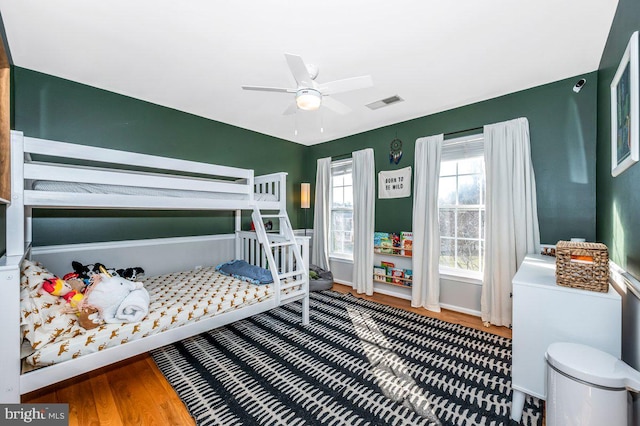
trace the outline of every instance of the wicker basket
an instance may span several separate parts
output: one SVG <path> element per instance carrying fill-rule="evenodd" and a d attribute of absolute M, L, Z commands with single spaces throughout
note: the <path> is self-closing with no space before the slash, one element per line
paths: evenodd
<path fill-rule="evenodd" d="M 607 292 L 609 283 L 609 271 L 608 250 L 606 245 L 599 243 L 577 242 L 559 241 L 556 246 L 556 281 L 558 285 L 575 288 L 600 292 Z"/>

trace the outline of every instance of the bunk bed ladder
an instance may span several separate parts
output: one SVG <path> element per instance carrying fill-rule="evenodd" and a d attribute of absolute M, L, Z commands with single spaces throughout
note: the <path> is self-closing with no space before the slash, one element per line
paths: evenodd
<path fill-rule="evenodd" d="M 264 246 L 264 253 L 275 284 L 277 279 L 280 291 L 276 291 L 276 304 L 304 295 L 308 295 L 309 278 L 307 269 L 287 214 L 281 211 L 277 214 L 262 214 L 258 207 L 254 207 L 252 217 L 258 240 Z M 278 238 L 271 238 L 265 229 L 264 220 L 270 218 L 277 219 L 279 223 L 279 229 Z M 301 287 L 299 289 L 286 291 L 297 286 Z M 306 297 L 304 303 L 309 303 Z"/>

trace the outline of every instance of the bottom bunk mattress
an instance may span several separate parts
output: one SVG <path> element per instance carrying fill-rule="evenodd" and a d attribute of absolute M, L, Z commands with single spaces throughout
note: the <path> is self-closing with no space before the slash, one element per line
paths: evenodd
<path fill-rule="evenodd" d="M 28 353 L 23 358 L 23 370 L 27 371 L 36 367 L 55 364 L 181 326 L 188 323 L 200 320 L 266 300 L 273 296 L 273 284 L 257 285 L 221 274 L 213 266 L 196 270 L 169 274 L 141 279 L 150 296 L 149 311 L 147 315 L 140 323 L 104 324 L 94 329 L 86 330 L 78 325 L 74 314 L 58 312 L 50 312 L 46 314 L 41 310 L 55 308 L 56 303 L 47 302 L 46 295 L 38 296 L 37 290 L 33 284 L 29 285 L 23 274 L 21 299 L 22 309 L 22 334 L 28 342 Z M 33 317 L 42 317 L 41 325 L 33 324 Z M 39 299 L 40 308 L 30 305 L 34 303 L 34 299 Z M 293 287 L 284 292 L 296 291 L 300 287 Z M 36 268 L 42 266 L 35 264 Z"/>

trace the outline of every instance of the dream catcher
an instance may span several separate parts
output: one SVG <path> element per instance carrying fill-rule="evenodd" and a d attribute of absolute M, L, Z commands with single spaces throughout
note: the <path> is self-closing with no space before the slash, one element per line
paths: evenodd
<path fill-rule="evenodd" d="M 389 157 L 390 163 L 393 163 L 397 165 L 400 161 L 402 157 L 403 154 L 402 149 L 402 140 L 398 139 L 396 134 L 396 138 L 391 141 L 390 146 L 390 152 Z"/>

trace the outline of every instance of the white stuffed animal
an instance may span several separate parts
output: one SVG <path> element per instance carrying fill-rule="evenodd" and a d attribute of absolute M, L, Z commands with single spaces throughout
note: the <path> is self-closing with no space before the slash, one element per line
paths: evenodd
<path fill-rule="evenodd" d="M 92 276 L 92 283 L 85 295 L 83 302 L 83 307 L 95 307 L 98 311 L 97 320 L 102 320 L 106 323 L 120 323 L 124 321 L 116 318 L 116 313 L 123 300 L 128 296 L 131 291 L 142 288 L 143 284 L 140 282 L 133 282 L 118 276 L 111 276 L 104 273 Z"/>

